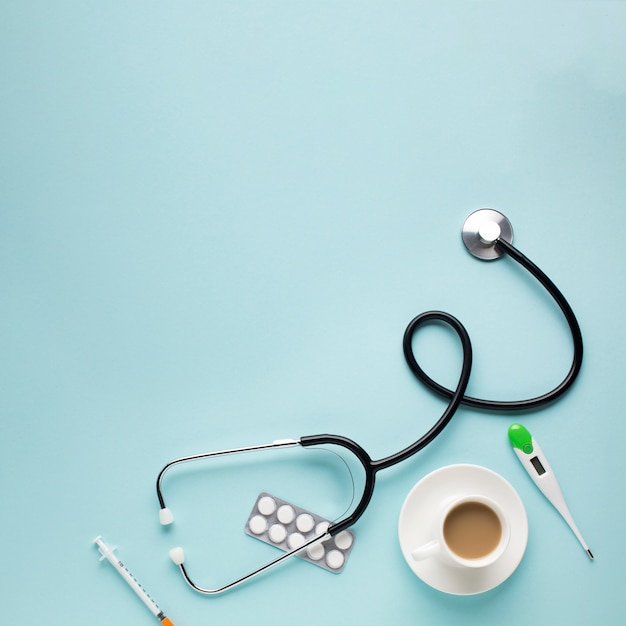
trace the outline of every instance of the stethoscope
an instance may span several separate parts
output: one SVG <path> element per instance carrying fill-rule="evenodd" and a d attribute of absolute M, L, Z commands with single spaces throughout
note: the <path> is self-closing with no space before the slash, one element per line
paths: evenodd
<path fill-rule="evenodd" d="M 544 272 L 512 245 L 513 233 L 509 220 L 499 212 L 492 209 L 481 209 L 471 213 L 463 225 L 462 236 L 465 246 L 472 255 L 483 260 L 492 260 L 507 255 L 529 271 L 551 295 L 562 311 L 570 328 L 573 342 L 573 361 L 569 371 L 561 383 L 549 392 L 533 398 L 516 401 L 498 401 L 477 398 L 465 395 L 472 367 L 472 349 L 469 336 L 465 328 L 454 316 L 442 311 L 428 311 L 417 316 L 407 326 L 403 339 L 403 350 L 406 361 L 413 374 L 430 389 L 448 399 L 448 404 L 442 415 L 428 431 L 412 444 L 396 453 L 378 460 L 372 460 L 368 453 L 356 442 L 346 437 L 330 434 L 306 435 L 298 439 L 285 439 L 266 444 L 211 452 L 178 458 L 165 465 L 159 473 L 156 485 L 157 495 L 160 505 L 159 520 L 164 525 L 173 523 L 173 515 L 166 505 L 162 492 L 162 482 L 165 473 L 175 465 L 232 454 L 292 447 L 337 446 L 350 452 L 364 469 L 364 483 L 362 495 L 350 514 L 330 524 L 324 533 L 316 536 L 297 548 L 289 551 L 255 570 L 225 585 L 211 589 L 199 586 L 190 577 L 184 562 L 185 558 L 182 548 L 170 550 L 170 557 L 178 565 L 185 580 L 197 592 L 211 595 L 226 591 L 260 574 L 317 543 L 325 541 L 352 526 L 361 518 L 371 500 L 378 472 L 395 465 L 411 457 L 433 441 L 445 428 L 461 404 L 480 409 L 506 411 L 513 411 L 537 408 L 553 401 L 565 393 L 575 380 L 581 368 L 583 353 L 583 344 L 580 328 L 572 309 L 561 292 Z M 462 348 L 462 367 L 456 387 L 452 390 L 437 383 L 422 370 L 414 355 L 412 341 L 417 329 L 432 322 L 445 323 L 457 334 Z"/>

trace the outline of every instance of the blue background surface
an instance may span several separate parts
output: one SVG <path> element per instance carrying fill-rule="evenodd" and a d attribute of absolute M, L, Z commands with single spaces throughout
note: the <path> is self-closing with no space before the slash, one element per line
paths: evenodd
<path fill-rule="evenodd" d="M 0 293 L 0 403 L 4 621 L 13 624 L 150 624 L 152 617 L 107 564 L 99 564 L 92 539 L 101 533 L 178 626 L 215 622 L 268 624 L 296 617 L 303 623 L 476 624 L 618 624 L 621 620 L 624 577 L 624 422 L 626 213 L 626 5 L 620 2 L 512 3 L 322 2 L 42 2 L 23 0 L 0 7 Z M 184 584 L 166 552 L 180 542 L 200 583 L 219 584 L 258 550 L 241 531 L 245 517 L 227 525 L 228 542 L 202 527 L 225 506 L 249 508 L 263 485 L 253 463 L 234 479 L 189 466 L 165 485 L 178 521 L 169 531 L 158 526 L 154 482 L 161 465 L 176 456 L 328 431 L 352 437 L 379 459 L 423 434 L 445 406 L 411 377 L 401 354 L 401 335 L 412 316 L 437 307 L 460 317 L 472 337 L 475 356 L 471 393 L 505 400 L 537 394 L 558 383 L 570 365 L 571 341 L 559 311 L 528 275 L 509 259 L 486 265 L 464 250 L 459 231 L 467 214 L 485 205 L 503 211 L 513 223 L 516 245 L 550 275 L 568 297 L 581 322 L 586 349 L 582 374 L 570 392 L 556 404 L 526 416 L 489 415 L 462 408 L 444 435 L 414 459 L 381 475 L 371 507 L 356 527 L 357 543 L 345 571 L 336 577 L 298 560 L 245 587 L 214 599 L 198 596 Z M 396 530 L 400 506 L 412 486 L 429 471 L 451 463 L 478 463 L 501 473 L 520 492 L 531 529 L 526 556 L 512 578 L 490 593 L 467 598 L 438 593 L 413 576 L 400 554 Z M 597 559 L 591 564 L 562 520 L 537 491 L 507 445 L 506 427 L 519 419 L 536 435 L 558 476 L 573 514 Z M 455 384 L 460 349 L 450 334 L 433 327 L 420 336 L 425 368 L 443 383 Z M 304 478 L 282 471 L 288 498 L 307 507 Z"/>

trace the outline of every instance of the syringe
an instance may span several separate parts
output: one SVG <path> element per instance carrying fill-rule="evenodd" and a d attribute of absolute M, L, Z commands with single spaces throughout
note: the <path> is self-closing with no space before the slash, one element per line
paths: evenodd
<path fill-rule="evenodd" d="M 111 548 L 104 543 L 99 535 L 94 540 L 101 554 L 101 561 L 106 558 L 113 566 L 140 598 L 153 614 L 160 621 L 163 626 L 175 626 L 164 614 L 127 568 L 113 553 L 116 547 Z"/>

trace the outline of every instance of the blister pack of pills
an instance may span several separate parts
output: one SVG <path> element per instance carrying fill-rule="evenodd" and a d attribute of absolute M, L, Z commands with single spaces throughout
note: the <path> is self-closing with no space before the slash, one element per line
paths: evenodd
<path fill-rule="evenodd" d="M 265 492 L 261 492 L 257 499 L 245 527 L 245 532 L 251 536 L 286 552 L 300 547 L 315 537 L 326 532 L 330 524 L 328 520 Z M 341 573 L 354 544 L 354 531 L 346 530 L 323 542 L 317 542 L 296 555 L 334 573 Z"/>

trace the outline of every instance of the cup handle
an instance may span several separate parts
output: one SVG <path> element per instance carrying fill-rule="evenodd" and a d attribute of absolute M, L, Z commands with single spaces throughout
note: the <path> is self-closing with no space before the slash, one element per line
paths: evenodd
<path fill-rule="evenodd" d="M 411 554 L 413 559 L 416 561 L 420 561 L 428 558 L 434 555 L 440 551 L 440 545 L 439 541 L 435 540 L 431 540 L 431 541 L 421 546 L 414 549 Z"/>

